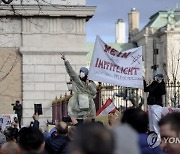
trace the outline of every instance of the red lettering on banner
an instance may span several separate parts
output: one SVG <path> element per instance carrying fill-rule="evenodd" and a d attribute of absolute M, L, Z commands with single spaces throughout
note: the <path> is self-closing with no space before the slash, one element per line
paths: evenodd
<path fill-rule="evenodd" d="M 114 56 L 116 55 L 114 54 L 118 51 L 112 48 L 110 52 L 111 55 Z"/>
<path fill-rule="evenodd" d="M 99 59 L 100 58 L 97 58 L 95 67 L 97 67 Z"/>
<path fill-rule="evenodd" d="M 121 67 L 121 71 L 119 72 L 123 73 L 124 71 L 123 67 Z"/>
<path fill-rule="evenodd" d="M 119 56 L 123 53 L 119 52 L 117 55 L 117 57 L 121 57 Z"/>
<path fill-rule="evenodd" d="M 121 67 L 112 63 L 108 61 L 104 61 L 98 58 L 97 58 L 96 62 L 95 67 L 101 68 L 107 70 L 108 70 L 119 73 L 129 75 L 137 75 L 138 71 L 140 68 L 130 67 Z"/>
<path fill-rule="evenodd" d="M 121 67 L 117 66 L 116 72 L 120 73 L 119 68 Z"/>
<path fill-rule="evenodd" d="M 104 69 L 106 69 L 106 66 L 108 62 L 104 61 Z"/>
<path fill-rule="evenodd" d="M 117 70 L 117 65 L 114 65 L 113 71 L 115 71 L 115 67 Z"/>
<path fill-rule="evenodd" d="M 99 60 L 99 64 L 98 67 L 101 68 L 99 67 L 103 68 L 103 61 L 101 60 Z"/>
<path fill-rule="evenodd" d="M 104 61 L 104 69 L 108 69 L 108 68 L 110 64 L 110 62 L 108 62 Z"/>
<path fill-rule="evenodd" d="M 120 52 L 113 48 L 112 48 L 106 44 L 104 46 L 104 52 L 108 53 L 113 56 L 124 58 L 127 58 L 131 52 L 125 53 Z"/>
<path fill-rule="evenodd" d="M 104 48 L 105 47 L 104 51 L 106 52 L 110 52 L 111 48 L 111 47 L 106 44 L 105 44 Z"/>
<path fill-rule="evenodd" d="M 124 68 L 124 72 L 123 70 L 124 74 L 128 74 L 128 68 L 126 68 L 128 67 Z"/>
<path fill-rule="evenodd" d="M 134 68 L 135 72 L 134 71 L 134 75 L 137 75 L 137 70 L 139 70 L 139 68 Z"/>
<path fill-rule="evenodd" d="M 106 69 L 108 69 L 110 65 L 110 62 L 107 62 L 107 66 Z"/>
<path fill-rule="evenodd" d="M 131 75 L 133 75 L 133 72 L 132 72 L 134 68 L 132 68 L 128 70 L 128 74 Z"/>
<path fill-rule="evenodd" d="M 120 57 L 124 58 L 127 58 L 131 52 L 127 53 L 122 53 L 124 54 Z"/>
<path fill-rule="evenodd" d="M 110 66 L 110 72 L 111 70 L 114 65 L 112 62 Z"/>

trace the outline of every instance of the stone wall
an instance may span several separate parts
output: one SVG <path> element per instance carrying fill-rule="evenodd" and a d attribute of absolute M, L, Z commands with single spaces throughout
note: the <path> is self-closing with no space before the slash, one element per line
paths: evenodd
<path fill-rule="evenodd" d="M 18 50 L 22 56 L 22 64 L 18 65 L 22 70 L 22 72 L 16 71 L 21 80 L 14 80 L 23 89 L 19 89 L 22 93 L 19 94 L 19 98 L 22 94 L 23 114 L 23 125 L 28 125 L 32 120 L 32 116 L 34 113 L 34 104 L 42 104 L 43 111 L 43 115 L 40 116 L 40 123 L 42 127 L 45 126 L 47 120 L 51 120 L 52 115 L 51 108 L 52 101 L 56 96 L 58 97 L 66 92 L 68 92 L 66 82 L 70 80 L 68 75 L 66 73 L 63 62 L 60 58 L 60 53 L 64 53 L 71 63 L 74 69 L 78 72 L 81 66 L 86 66 L 86 55 L 88 51 L 86 44 L 86 23 L 93 15 L 96 7 L 89 7 L 77 5 L 73 7 L 65 7 L 57 4 L 55 8 L 50 5 L 41 6 L 43 11 L 39 12 L 39 6 L 26 5 L 23 9 L 21 5 L 14 6 L 14 10 L 8 6 L 0 6 L 4 9 L 0 12 L 0 26 L 1 24 L 0 33 L 0 47 L 5 48 L 13 48 Z M 7 107 L 11 110 L 11 105 Z M 84 2 L 84 0 L 80 0 L 78 1 Z"/>
<path fill-rule="evenodd" d="M 32 116 L 34 112 L 34 104 L 42 104 L 43 110 L 43 114 L 44 115 L 40 116 L 40 121 L 42 125 L 48 120 L 51 120 L 52 115 L 51 110 L 51 106 L 52 100 L 54 100 L 56 96 L 59 98 L 61 94 L 62 95 L 69 92 L 68 91 L 66 82 L 70 81 L 70 79 L 66 72 L 63 61 L 57 53 L 53 54 L 55 55 L 24 55 L 23 58 L 23 107 L 24 111 L 23 114 L 24 120 L 24 124 L 28 124 L 31 119 L 32 121 Z M 66 56 L 72 65 L 72 66 L 77 73 L 79 72 L 79 68 L 86 65 L 86 61 L 85 54 L 80 55 L 72 54 L 73 55 L 68 55 Z"/>
<path fill-rule="evenodd" d="M 0 114 L 8 114 L 15 113 L 13 112 L 11 104 L 13 103 L 17 100 L 22 100 L 22 86 L 21 71 L 22 73 L 21 66 L 21 55 L 15 50 L 17 49 L 7 48 L 0 48 L 0 107 Z"/>

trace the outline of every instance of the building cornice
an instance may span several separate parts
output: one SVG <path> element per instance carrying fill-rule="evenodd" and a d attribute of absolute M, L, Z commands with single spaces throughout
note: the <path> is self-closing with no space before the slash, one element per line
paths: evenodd
<path fill-rule="evenodd" d="M 25 5 L 27 6 L 19 5 L 8 6 L 6 5 L 1 5 L 0 8 L 0 17 L 13 16 L 17 16 L 30 17 L 35 16 L 48 17 L 46 16 L 53 17 L 79 17 L 89 19 L 94 15 L 95 9 L 97 7 L 91 6 L 68 6 L 56 5 L 50 6 L 44 5 L 40 6 L 34 5 Z"/>
<path fill-rule="evenodd" d="M 64 47 L 58 48 L 45 48 L 29 47 L 21 47 L 20 46 L 19 51 L 22 55 L 59 55 L 61 53 L 65 53 L 67 55 L 74 55 L 72 54 L 81 55 L 86 55 L 88 52 L 88 48 L 86 47 L 70 48 L 66 47 L 62 48 Z"/>
<path fill-rule="evenodd" d="M 168 26 L 164 27 L 163 27 L 159 29 L 156 33 L 156 35 L 160 36 L 166 34 L 180 34 L 180 30 L 179 30 L 175 28 L 176 27 L 172 28 Z"/>

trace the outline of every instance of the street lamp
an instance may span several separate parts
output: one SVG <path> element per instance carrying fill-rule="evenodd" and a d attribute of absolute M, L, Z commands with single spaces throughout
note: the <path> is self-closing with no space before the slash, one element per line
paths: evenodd
<path fill-rule="evenodd" d="M 70 95 L 72 95 L 72 80 L 70 80 L 70 81 L 66 83 L 69 91 L 70 91 Z"/>

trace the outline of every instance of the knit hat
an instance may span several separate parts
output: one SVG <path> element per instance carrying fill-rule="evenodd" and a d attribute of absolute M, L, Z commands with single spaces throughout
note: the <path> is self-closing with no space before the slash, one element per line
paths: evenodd
<path fill-rule="evenodd" d="M 164 78 L 164 75 L 161 73 L 159 73 L 155 75 L 155 77 L 162 78 Z"/>
<path fill-rule="evenodd" d="M 81 67 L 80 70 L 81 71 L 85 73 L 85 75 L 88 75 L 89 70 L 85 67 Z"/>

